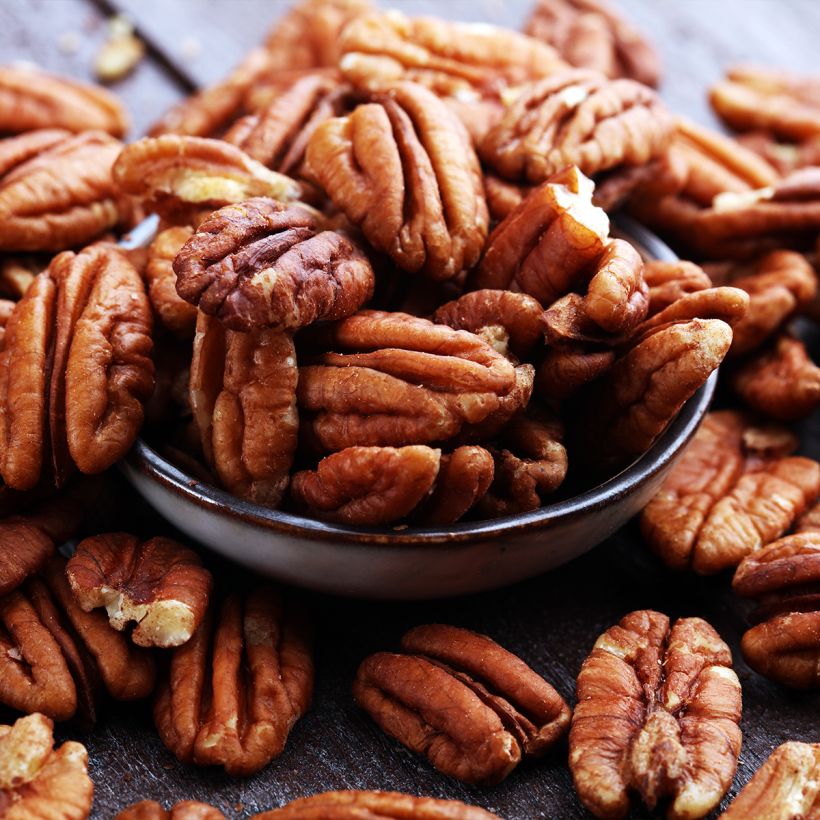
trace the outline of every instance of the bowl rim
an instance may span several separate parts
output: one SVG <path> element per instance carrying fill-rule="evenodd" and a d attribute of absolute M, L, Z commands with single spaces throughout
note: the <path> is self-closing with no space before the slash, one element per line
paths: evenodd
<path fill-rule="evenodd" d="M 542 506 L 533 511 L 480 521 L 454 524 L 448 527 L 426 527 L 360 528 L 327 522 L 288 512 L 267 508 L 240 498 L 187 474 L 166 459 L 140 437 L 125 459 L 124 469 L 129 480 L 131 471 L 135 471 L 205 510 L 251 525 L 308 541 L 333 541 L 368 546 L 390 545 L 440 548 L 538 529 L 549 523 L 566 522 L 602 508 L 625 496 L 663 470 L 680 452 L 693 436 L 707 411 L 715 391 L 718 374 L 717 369 L 684 405 L 676 417 L 651 447 L 621 472 L 598 485 L 568 498 Z M 659 238 L 632 219 L 619 215 L 615 222 L 616 227 L 655 260 L 676 261 L 677 257 Z"/>

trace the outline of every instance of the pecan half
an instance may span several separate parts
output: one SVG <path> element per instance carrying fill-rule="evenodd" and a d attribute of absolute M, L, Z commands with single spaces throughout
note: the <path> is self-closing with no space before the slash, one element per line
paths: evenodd
<path fill-rule="evenodd" d="M 630 809 L 630 792 L 637 792 L 650 809 L 669 799 L 668 818 L 701 818 L 715 808 L 730 786 L 735 773 L 741 746 L 741 690 L 728 647 L 709 624 L 700 618 L 681 618 L 672 627 L 666 615 L 649 610 L 632 612 L 598 638 L 577 679 L 577 705 L 571 722 L 569 763 L 578 797 L 596 817 L 624 818 Z"/>
<path fill-rule="evenodd" d="M 0 250 L 58 251 L 88 242 L 116 224 L 120 217 L 111 171 L 114 162 L 122 147 L 119 141 L 102 132 L 95 131 L 53 139 L 54 131 L 49 131 L 45 144 L 40 131 L 0 140 Z"/>
<path fill-rule="evenodd" d="M 388 254 L 399 267 L 410 272 L 420 272 L 434 280 L 449 280 L 476 264 L 487 236 L 489 220 L 478 159 L 460 122 L 432 92 L 411 82 L 398 82 L 386 93 L 373 94 L 371 103 L 358 106 L 349 116 L 327 120 L 314 131 L 307 148 L 305 174 L 321 187 L 339 209 L 356 225 L 375 248 Z"/>
<path fill-rule="evenodd" d="M 353 313 L 373 296 L 374 272 L 366 256 L 353 241 L 342 233 L 325 229 L 324 218 L 303 206 L 283 204 L 270 199 L 254 198 L 240 204 L 224 207 L 206 219 L 180 250 L 174 262 L 179 295 L 205 313 L 216 316 L 231 330 L 247 331 L 267 327 L 294 330 L 317 321 L 341 319 Z"/>
<path fill-rule="evenodd" d="M 12 725 L 0 726 L 0 807 L 8 818 L 21 818 L 49 817 L 58 820 L 84 820 L 90 815 L 94 786 L 87 772 L 88 757 L 84 745 L 73 741 L 68 741 L 54 749 L 53 722 L 41 714 L 31 714 L 18 720 Z"/>
<path fill-rule="evenodd" d="M 548 348 L 537 371 L 535 382 L 535 390 L 542 400 L 548 403 L 565 400 L 573 396 L 586 385 L 596 380 L 610 369 L 616 358 L 615 349 L 598 349 L 579 343 L 567 343 Z"/>
<path fill-rule="evenodd" d="M 214 807 L 207 804 L 195 801 L 181 801 L 175 804 L 169 809 L 164 809 L 160 803 L 152 800 L 143 800 L 120 811 L 113 820 L 224 820 L 224 814 Z"/>
<path fill-rule="evenodd" d="M 22 298 L 37 274 L 43 269 L 44 265 L 35 257 L 19 257 L 11 256 L 0 260 L 0 293 L 16 302 Z"/>
<path fill-rule="evenodd" d="M 820 808 L 820 744 L 801 743 L 792 741 L 777 746 L 767 759 L 733 801 L 725 812 L 720 815 L 721 820 L 743 820 L 753 816 L 759 820 L 787 820 L 799 817 L 814 818 Z"/>
<path fill-rule="evenodd" d="M 359 667 L 353 689 L 354 697 L 382 729 L 415 752 L 424 754 L 439 771 L 469 783 L 493 784 L 502 781 L 524 756 L 541 756 L 567 731 L 571 710 L 555 689 L 521 660 L 484 635 L 446 625 L 418 626 L 405 634 L 400 645 L 404 654 L 378 653 L 367 658 Z"/>
<path fill-rule="evenodd" d="M 0 348 L 2 348 L 2 344 L 5 334 L 5 328 L 13 312 L 16 303 L 13 301 L 4 299 L 0 299 Z"/>
<path fill-rule="evenodd" d="M 483 161 L 506 179 L 540 183 L 570 165 L 577 165 L 584 174 L 590 175 L 619 166 L 640 166 L 660 156 L 670 144 L 675 122 L 652 90 L 631 80 L 608 80 L 594 72 L 575 69 L 523 86 L 519 94 L 507 108 L 498 123 L 491 128 L 479 146 L 479 153 Z"/>
<path fill-rule="evenodd" d="M 485 172 L 484 179 L 485 193 L 490 217 L 492 222 L 499 222 L 506 218 L 523 200 L 531 190 L 532 186 L 510 182 L 490 173 Z"/>
<path fill-rule="evenodd" d="M 785 429 L 755 427 L 742 414 L 732 411 L 721 411 L 708 415 L 680 460 L 673 468 L 659 492 L 641 513 L 641 531 L 650 548 L 668 565 L 677 569 L 691 568 L 702 574 L 714 573 L 737 565 L 742 559 L 783 534 L 820 492 L 820 466 L 810 459 L 789 456 L 797 444 Z"/>
<path fill-rule="evenodd" d="M 277 506 L 287 486 L 289 471 L 296 447 L 299 420 L 296 409 L 296 389 L 299 376 L 292 337 L 284 331 L 262 330 L 246 333 L 225 330 L 218 320 L 200 312 L 198 319 L 189 384 L 189 399 L 207 462 L 215 469 L 222 483 L 230 492 L 258 503 Z"/>
<path fill-rule="evenodd" d="M 163 326 L 181 338 L 186 339 L 193 337 L 196 320 L 196 308 L 189 304 L 178 295 L 176 288 L 177 277 L 173 269 L 173 262 L 180 250 L 194 232 L 190 226 L 173 226 L 158 233 L 149 248 L 145 276 L 148 286 L 148 294 L 155 313 Z"/>
<path fill-rule="evenodd" d="M 129 126 L 128 116 L 117 98 L 105 89 L 48 73 L 36 68 L 17 66 L 2 66 L 0 70 L 0 133 L 18 133 L 47 128 L 61 128 L 74 132 L 93 130 L 104 131 L 121 138 Z"/>
<path fill-rule="evenodd" d="M 441 455 L 438 477 L 430 495 L 419 511 L 420 520 L 428 525 L 437 526 L 449 525 L 457 522 L 480 502 L 492 484 L 495 468 L 493 456 L 483 447 L 466 445 L 457 448 L 451 453 Z"/>
<path fill-rule="evenodd" d="M 202 766 L 222 766 L 228 774 L 245 776 L 258 771 L 281 753 L 292 727 L 308 708 L 313 684 L 313 670 L 307 618 L 301 607 L 271 587 L 261 587 L 241 598 L 236 595 L 226 598 L 217 612 L 209 612 L 191 640 L 173 650 L 168 675 L 160 684 L 154 706 L 154 719 L 162 742 L 181 761 Z"/>
<path fill-rule="evenodd" d="M 687 294 L 702 291 L 712 287 L 712 281 L 707 273 L 699 266 L 691 262 L 680 260 L 672 262 L 653 260 L 644 265 L 644 279 L 648 287 L 648 296 L 649 304 L 647 315 L 650 317 L 660 312 Z"/>
<path fill-rule="evenodd" d="M 758 154 L 782 176 L 786 176 L 798 168 L 820 165 L 820 134 L 797 144 L 790 142 L 780 142 L 770 131 L 753 131 L 741 135 L 737 138 L 738 143 Z"/>

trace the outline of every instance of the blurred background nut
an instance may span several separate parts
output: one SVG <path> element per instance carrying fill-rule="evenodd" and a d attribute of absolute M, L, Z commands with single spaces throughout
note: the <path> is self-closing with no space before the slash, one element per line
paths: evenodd
<path fill-rule="evenodd" d="M 367 658 L 359 667 L 353 689 L 357 703 L 364 708 L 383 730 L 415 752 L 425 754 L 437 770 L 466 782 L 488 785 L 502 781 L 524 756 L 541 756 L 564 735 L 570 722 L 570 708 L 553 687 L 521 660 L 488 637 L 462 628 L 437 624 L 417 627 L 403 635 L 400 654 L 381 652 Z"/>
<path fill-rule="evenodd" d="M 54 749 L 53 722 L 42 714 L 31 714 L 18 719 L 13 725 L 0 726 L 0 803 L 7 818 L 21 818 L 50 817 L 61 820 L 85 820 L 90 814 L 94 788 L 87 771 L 88 757 L 85 747 L 75 741 L 68 741 Z"/>
<path fill-rule="evenodd" d="M 193 338 L 197 313 L 196 307 L 183 300 L 178 294 L 176 288 L 176 275 L 173 269 L 173 262 L 177 254 L 194 231 L 190 226 L 173 226 L 158 233 L 149 247 L 145 275 L 148 286 L 148 293 L 155 315 L 163 326 L 182 339 Z"/>
<path fill-rule="evenodd" d="M 229 595 L 218 608 L 211 610 L 190 641 L 173 651 L 167 676 L 160 684 L 154 706 L 154 720 L 163 743 L 181 761 L 201 766 L 221 766 L 230 775 L 245 776 L 260 770 L 283 751 L 290 730 L 307 709 L 313 689 L 313 666 L 308 618 L 300 603 L 286 598 L 273 588 L 261 587 L 245 595 Z"/>
<path fill-rule="evenodd" d="M 156 537 L 144 542 L 123 532 L 90 537 L 81 541 L 66 567 L 66 575 L 75 598 L 85 613 L 104 606 L 111 626 L 121 632 L 134 623 L 130 636 L 137 646 L 158 646 L 164 648 L 181 645 L 190 639 L 204 617 L 213 583 L 210 572 L 203 567 L 197 553 L 168 538 Z"/>
<path fill-rule="evenodd" d="M 224 814 L 213 806 L 195 801 L 179 801 L 166 811 L 159 802 L 151 800 L 144 800 L 125 808 L 117 814 L 114 820 L 224 820 Z"/>
<path fill-rule="evenodd" d="M 620 818 L 629 814 L 631 792 L 636 792 L 651 810 L 668 800 L 667 818 L 701 818 L 715 808 L 733 781 L 741 746 L 741 690 L 728 647 L 709 624 L 700 618 L 681 618 L 670 627 L 669 619 L 661 613 L 645 610 L 632 612 L 598 638 L 577 679 L 577 704 L 571 721 L 569 763 L 578 796 L 585 807 L 597 817 Z"/>

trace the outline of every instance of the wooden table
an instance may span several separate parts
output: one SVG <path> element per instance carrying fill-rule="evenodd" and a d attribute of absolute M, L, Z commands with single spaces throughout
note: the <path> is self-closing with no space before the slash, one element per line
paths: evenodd
<path fill-rule="evenodd" d="M 568 699 L 573 697 L 575 675 L 597 636 L 630 610 L 652 606 L 673 616 L 698 615 L 707 618 L 731 645 L 744 692 L 744 743 L 733 796 L 777 743 L 790 739 L 820 741 L 820 695 L 790 692 L 769 683 L 744 665 L 737 646 L 744 627 L 744 607 L 729 594 L 729 577 L 704 579 L 668 572 L 643 548 L 634 522 L 588 555 L 549 575 L 494 593 L 436 603 L 389 605 L 313 597 L 317 626 L 315 705 L 294 729 L 284 754 L 257 776 L 239 780 L 177 763 L 158 740 L 146 705 L 112 710 L 89 735 L 71 734 L 87 743 L 96 790 L 94 817 L 107 818 L 129 803 L 148 797 L 169 803 L 191 797 L 216 804 L 229 816 L 243 816 L 322 790 L 350 788 L 390 789 L 460 799 L 484 806 L 507 818 L 574 818 L 587 816 L 573 793 L 564 744 L 542 761 L 521 765 L 501 786 L 486 790 L 464 787 L 436 773 L 427 763 L 390 740 L 351 702 L 350 685 L 358 662 L 371 651 L 395 647 L 403 630 L 418 623 L 442 620 L 488 633 L 544 674 Z M 164 109 L 194 86 L 219 79 L 257 40 L 286 5 L 274 0 L 6 0 L 0 6 L 0 51 L 3 61 L 27 60 L 73 76 L 90 78 L 91 60 L 105 34 L 105 19 L 114 9 L 128 12 L 150 44 L 150 53 L 135 73 L 116 87 L 132 111 L 137 136 Z M 660 47 L 666 74 L 663 93 L 673 108 L 703 122 L 713 121 L 705 100 L 705 86 L 719 78 L 726 64 L 760 61 L 807 72 L 816 68 L 820 4 L 811 0 L 621 0 L 621 4 Z M 528 10 L 528 0 L 449 1 L 407 0 L 393 4 L 411 13 L 439 13 L 448 17 L 520 24 Z M 819 431 L 808 424 L 805 442 L 820 442 Z M 150 515 L 134 512 L 142 529 L 151 529 Z"/>

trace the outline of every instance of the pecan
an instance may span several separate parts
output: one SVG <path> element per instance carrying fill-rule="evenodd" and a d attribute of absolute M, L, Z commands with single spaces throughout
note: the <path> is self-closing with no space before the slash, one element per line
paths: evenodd
<path fill-rule="evenodd" d="M 577 165 L 584 174 L 592 175 L 619 166 L 640 166 L 660 156 L 669 145 L 674 128 L 674 121 L 652 89 L 630 80 L 609 80 L 591 71 L 575 69 L 524 86 L 495 126 L 491 128 L 479 146 L 480 157 L 495 171 L 507 179 L 538 184 L 570 165 Z"/>
<path fill-rule="evenodd" d="M 139 646 L 159 646 L 164 648 L 181 645 L 190 639 L 204 617 L 212 585 L 212 575 L 202 566 L 198 554 L 168 538 L 157 537 L 144 542 L 123 532 L 84 538 L 66 565 L 66 575 L 77 603 L 86 613 L 100 607 L 105 607 L 111 627 L 123 631 L 132 621 L 135 626 L 129 637 Z"/>
<path fill-rule="evenodd" d="M 419 511 L 421 520 L 427 525 L 440 526 L 456 523 L 483 499 L 493 480 L 495 469 L 493 456 L 482 446 L 460 446 L 451 453 L 441 455 L 438 475 L 430 496 Z"/>
<path fill-rule="evenodd" d="M 98 236 L 116 224 L 120 216 L 111 174 L 112 166 L 122 146 L 119 141 L 100 131 L 64 136 L 55 141 L 53 131 L 25 134 L 0 141 L 0 250 L 58 251 L 84 243 Z"/>
<path fill-rule="evenodd" d="M 569 707 L 553 687 L 516 656 L 499 646 L 489 637 L 460 628 L 438 624 L 416 627 L 405 634 L 401 642 L 402 655 L 382 652 L 365 659 L 358 670 L 353 689 L 355 699 L 387 733 L 417 753 L 423 753 L 439 771 L 468 783 L 494 784 L 503 780 L 524 756 L 541 756 L 566 732 L 571 715 Z"/>
<path fill-rule="evenodd" d="M 655 260 L 646 263 L 644 269 L 644 279 L 648 287 L 648 297 L 649 301 L 648 316 L 654 316 L 687 294 L 698 292 L 709 288 L 713 285 L 710 277 L 701 267 L 691 262 L 680 260 L 669 262 Z"/>
<path fill-rule="evenodd" d="M 192 338 L 196 323 L 196 309 L 177 294 L 176 287 L 176 275 L 173 269 L 173 262 L 177 254 L 193 233 L 193 228 L 186 226 L 174 226 L 159 232 L 149 247 L 145 275 L 148 286 L 148 294 L 155 313 L 164 327 L 183 339 Z"/>
<path fill-rule="evenodd" d="M 597 175 L 593 203 L 608 213 L 614 212 L 634 197 L 655 197 L 675 194 L 680 190 L 682 183 L 682 174 L 678 173 L 680 167 L 676 156 L 669 150 L 645 164 L 636 166 L 620 166 Z"/>
<path fill-rule="evenodd" d="M 262 330 L 246 333 L 225 330 L 219 321 L 200 312 L 198 319 L 190 377 L 190 402 L 207 462 L 217 473 L 222 483 L 230 492 L 258 503 L 277 506 L 287 486 L 289 471 L 296 447 L 299 422 L 296 409 L 296 388 L 298 376 L 294 346 L 290 334 L 276 330 Z"/>
<path fill-rule="evenodd" d="M 87 772 L 88 757 L 84 745 L 73 741 L 68 741 L 54 749 L 53 722 L 41 714 L 32 714 L 17 720 L 13 725 L 0 726 L 0 807 L 9 820 L 46 817 L 56 820 L 84 820 L 90 815 L 94 786 Z"/>
<path fill-rule="evenodd" d="M 733 801 L 725 812 L 720 815 L 721 820 L 743 820 L 753 816 L 759 820 L 793 820 L 797 818 L 814 819 L 820 806 L 820 744 L 801 743 L 792 741 L 777 746 L 767 759 Z"/>
<path fill-rule="evenodd" d="M 218 612 L 209 612 L 191 640 L 172 651 L 168 676 L 160 684 L 154 706 L 154 719 L 163 743 L 181 761 L 202 766 L 219 765 L 232 775 L 249 775 L 261 769 L 282 752 L 290 730 L 307 709 L 313 687 L 313 667 L 306 614 L 294 601 L 287 601 L 273 588 L 261 587 L 241 598 L 236 594 L 225 599 Z"/>
<path fill-rule="evenodd" d="M 537 371 L 535 383 L 535 391 L 545 402 L 562 401 L 576 394 L 581 388 L 597 379 L 610 369 L 616 358 L 615 349 L 595 349 L 581 343 L 567 343 L 548 348 Z"/>
<path fill-rule="evenodd" d="M 502 399 L 516 389 L 516 370 L 510 362 L 476 335 L 400 313 L 362 311 L 327 330 L 324 349 L 350 352 L 330 352 L 315 357 L 315 364 L 300 367 L 298 394 L 303 426 L 313 447 L 330 452 L 353 446 L 397 446 L 445 441 L 457 435 L 466 424 L 479 424 L 503 407 Z"/>
<path fill-rule="evenodd" d="M 658 54 L 648 40 L 626 20 L 615 12 L 607 3 L 600 0 L 539 0 L 524 27 L 526 33 L 553 46 L 573 66 L 597 70 L 612 79 L 620 77 L 630 78 L 649 86 L 658 86 L 661 70 Z"/>
<path fill-rule="evenodd" d="M 17 133 L 47 128 L 60 128 L 75 132 L 98 130 L 120 137 L 128 130 L 129 124 L 126 112 L 116 97 L 102 88 L 51 74 L 36 68 L 3 65 L 0 69 L 0 132 Z"/>
<path fill-rule="evenodd" d="M 125 808 L 117 814 L 114 820 L 224 820 L 224 814 L 214 807 L 207 804 L 195 801 L 180 801 L 167 810 L 163 808 L 161 804 L 152 800 L 144 800 Z"/>
<path fill-rule="evenodd" d="M 737 139 L 738 143 L 758 154 L 782 176 L 786 176 L 798 168 L 820 165 L 820 134 L 812 137 L 801 143 L 781 142 L 771 133 L 767 131 L 754 131 L 739 135 Z"/>
<path fill-rule="evenodd" d="M 19 301 L 25 294 L 37 274 L 43 269 L 44 265 L 39 263 L 35 258 L 15 257 L 6 257 L 0 261 L 0 293 L 14 301 Z"/>
<path fill-rule="evenodd" d="M 598 638 L 577 679 L 577 705 L 571 722 L 569 763 L 578 797 L 596 817 L 624 818 L 630 809 L 630 792 L 637 792 L 650 810 L 668 799 L 667 818 L 701 818 L 715 808 L 734 779 L 741 743 L 741 690 L 728 647 L 709 624 L 700 618 L 680 618 L 671 627 L 667 615 L 647 610 L 632 612 Z"/>
<path fill-rule="evenodd" d="M 648 308 L 647 287 L 643 277 L 644 263 L 638 252 L 626 241 L 614 238 L 606 246 L 601 259 L 597 262 L 584 299 L 583 307 L 585 312 L 598 326 L 611 333 L 623 332 L 632 329 L 644 319 Z"/>
<path fill-rule="evenodd" d="M 283 204 L 270 199 L 256 198 L 220 209 L 205 220 L 178 253 L 173 265 L 177 275 L 177 293 L 203 312 L 217 317 L 231 330 L 247 331 L 266 327 L 294 330 L 317 321 L 340 319 L 353 313 L 373 295 L 374 273 L 368 259 L 352 240 L 341 233 L 324 229 L 324 220 L 320 215 L 302 206 Z"/>
<path fill-rule="evenodd" d="M 65 560 L 56 556 L 21 588 L 0 599 L 0 703 L 25 712 L 40 711 L 56 720 L 67 720 L 79 712 L 84 719 L 94 719 L 96 694 L 101 688 L 118 701 L 145 698 L 153 690 L 155 674 L 153 658 L 146 650 L 133 647 L 127 639 L 112 629 L 103 613 L 84 613 L 74 599 L 64 573 Z"/>
<path fill-rule="evenodd" d="M 5 333 L 5 328 L 13 312 L 16 303 L 10 300 L 0 299 L 0 348 L 2 348 L 2 344 Z"/>
<path fill-rule="evenodd" d="M 322 793 L 293 801 L 280 808 L 254 815 L 253 820 L 329 820 L 411 820 L 416 817 L 428 820 L 489 820 L 498 816 L 479 808 L 458 801 L 419 797 L 393 792 L 353 791 L 335 791 Z"/>
<path fill-rule="evenodd" d="M 434 94 L 418 84 L 399 81 L 386 93 L 373 94 L 371 103 L 358 106 L 349 116 L 330 119 L 316 129 L 307 146 L 305 172 L 308 178 L 317 183 L 377 250 L 387 253 L 401 269 L 421 273 L 435 280 L 449 280 L 476 264 L 487 236 L 489 220 L 478 161 L 463 126 Z"/>
<path fill-rule="evenodd" d="M 677 569 L 690 567 L 699 573 L 710 574 L 735 566 L 745 557 L 783 534 L 820 492 L 820 465 L 809 459 L 789 456 L 797 444 L 786 429 L 754 427 L 742 414 L 729 410 L 708 415 L 692 442 L 669 474 L 660 491 L 646 507 L 641 515 L 641 531 L 649 546 L 670 566 Z"/>
<path fill-rule="evenodd" d="M 738 565 L 732 584 L 733 589 L 739 596 L 756 599 L 758 606 L 749 616 L 755 625 L 744 634 L 740 647 L 748 664 L 761 674 L 784 685 L 801 689 L 820 688 L 820 539 L 816 531 L 808 530 L 781 538 L 748 556 Z"/>
<path fill-rule="evenodd" d="M 485 173 L 484 180 L 485 193 L 490 217 L 493 222 L 499 222 L 506 218 L 513 210 L 518 207 L 531 190 L 532 186 L 519 184 L 507 181 L 491 173 Z"/>

